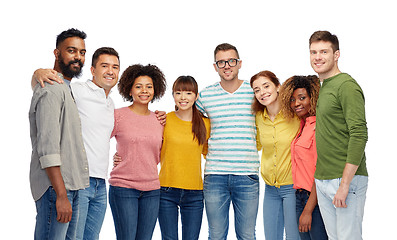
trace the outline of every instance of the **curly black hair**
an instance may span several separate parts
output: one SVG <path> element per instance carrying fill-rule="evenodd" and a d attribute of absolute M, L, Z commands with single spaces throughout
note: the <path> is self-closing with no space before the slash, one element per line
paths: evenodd
<path fill-rule="evenodd" d="M 145 66 L 140 64 L 136 64 L 128 67 L 123 73 L 119 81 L 118 85 L 118 89 L 120 94 L 124 100 L 128 101 L 133 102 L 133 98 L 130 94 L 132 87 L 136 79 L 141 76 L 147 76 L 151 78 L 153 82 L 154 90 L 154 95 L 152 101 L 159 99 L 163 96 L 166 90 L 166 86 L 167 86 L 165 77 L 163 73 L 157 66 L 149 64 Z"/>

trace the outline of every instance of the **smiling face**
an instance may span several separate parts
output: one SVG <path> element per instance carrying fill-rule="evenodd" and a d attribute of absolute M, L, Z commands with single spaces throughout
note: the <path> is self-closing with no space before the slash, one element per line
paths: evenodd
<path fill-rule="evenodd" d="M 290 100 L 290 106 L 291 108 L 295 113 L 298 117 L 303 119 L 309 116 L 309 112 L 311 108 L 310 99 L 311 101 L 310 97 L 305 88 L 297 88 L 293 93 Z"/>
<path fill-rule="evenodd" d="M 103 54 L 99 56 L 95 67 L 91 67 L 91 72 L 93 76 L 93 82 L 98 86 L 104 89 L 107 96 L 109 94 L 110 90 L 114 87 L 118 80 L 119 72 L 119 61 L 117 57 L 113 55 Z"/>
<path fill-rule="evenodd" d="M 310 46 L 310 59 L 311 65 L 314 71 L 318 74 L 320 79 L 323 80 L 333 76 L 339 71 L 337 64 L 340 54 L 339 50 L 333 51 L 331 42 L 322 41 L 313 42 Z"/>
<path fill-rule="evenodd" d="M 221 81 L 237 81 L 238 79 L 238 74 L 239 70 L 241 67 L 241 60 L 237 62 L 237 66 L 231 67 L 227 62 L 224 68 L 218 68 L 214 62 L 214 67 L 215 69 L 218 73 L 221 79 Z M 233 50 L 228 50 L 226 51 L 218 51 L 215 56 L 215 62 L 220 60 L 227 61 L 231 59 L 238 59 L 237 51 Z"/>
<path fill-rule="evenodd" d="M 260 103 L 265 106 L 268 107 L 271 105 L 276 103 L 280 86 L 276 86 L 271 80 L 265 77 L 259 77 L 252 83 L 252 87 L 256 98 L 259 102 Z"/>
<path fill-rule="evenodd" d="M 56 62 L 55 69 L 63 74 L 66 79 L 70 80 L 74 77 L 77 77 L 81 75 L 82 68 L 84 64 L 85 60 L 85 56 L 86 52 L 84 40 L 78 37 L 69 37 L 64 40 L 54 51 L 55 56 L 56 58 Z"/>
<path fill-rule="evenodd" d="M 184 111 L 191 110 L 196 101 L 198 97 L 193 91 L 175 91 L 173 94 L 174 100 L 176 105 L 178 109 L 178 111 Z"/>
<path fill-rule="evenodd" d="M 132 96 L 134 104 L 147 105 L 153 100 L 154 93 L 154 89 L 153 82 L 151 78 L 147 76 L 140 76 L 135 79 L 135 80 L 130 92 L 130 96 Z"/>

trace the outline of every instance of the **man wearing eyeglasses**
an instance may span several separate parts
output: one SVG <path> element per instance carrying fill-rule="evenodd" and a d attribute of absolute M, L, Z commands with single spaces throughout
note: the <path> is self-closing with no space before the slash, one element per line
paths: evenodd
<path fill-rule="evenodd" d="M 209 149 L 206 158 L 204 184 L 204 196 L 209 228 L 209 239 L 226 239 L 228 232 L 230 203 L 232 202 L 234 211 L 236 239 L 255 239 L 255 229 L 259 200 L 259 180 L 258 173 L 260 164 L 256 144 L 255 116 L 251 113 L 251 104 L 254 96 L 249 83 L 238 78 L 238 73 L 242 64 L 235 46 L 224 43 L 217 46 L 214 52 L 215 61 L 214 66 L 220 77 L 220 81 L 207 87 L 200 92 L 197 102 L 197 108 L 211 120 L 211 135 L 208 142 Z"/>

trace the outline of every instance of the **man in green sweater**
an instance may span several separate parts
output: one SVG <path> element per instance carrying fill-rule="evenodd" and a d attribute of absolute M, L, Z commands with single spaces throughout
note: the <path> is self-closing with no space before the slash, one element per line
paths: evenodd
<path fill-rule="evenodd" d="M 366 167 L 365 147 L 367 140 L 367 129 L 365 117 L 365 108 L 363 91 L 354 79 L 349 75 L 340 71 L 338 67 L 338 60 L 340 56 L 338 37 L 326 31 L 318 31 L 313 33 L 309 40 L 310 48 L 310 60 L 312 68 L 319 75 L 321 86 L 316 112 L 316 139 L 318 158 L 315 179 L 317 189 L 318 201 L 329 239 L 362 239 L 362 224 L 368 179 L 368 175 Z"/>

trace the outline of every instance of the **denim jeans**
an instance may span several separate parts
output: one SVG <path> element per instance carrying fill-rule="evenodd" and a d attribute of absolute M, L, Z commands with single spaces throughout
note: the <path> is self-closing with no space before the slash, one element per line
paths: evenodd
<path fill-rule="evenodd" d="M 88 240 L 95 240 L 99 239 L 99 235 L 105 215 L 107 204 L 107 197 L 106 184 L 105 179 L 97 178 L 90 177 L 90 186 L 87 188 L 79 191 L 79 215 L 77 227 L 76 239 L 81 240 L 83 239 Z"/>
<path fill-rule="evenodd" d="M 236 237 L 239 239 L 256 239 L 255 234 L 256 221 L 259 202 L 259 179 L 258 175 L 222 175 L 210 174 L 204 176 L 204 196 L 206 213 L 209 227 L 209 239 L 214 240 L 227 238 L 229 223 L 229 212 L 230 204 L 232 201 L 234 212 Z"/>
<path fill-rule="evenodd" d="M 349 192 L 346 201 L 347 208 L 336 208 L 332 203 L 334 197 L 339 187 L 342 178 L 327 180 L 321 180 L 315 179 L 317 191 L 318 202 L 328 236 L 330 240 L 341 239 L 358 240 L 362 240 L 362 225 L 366 195 L 368 184 L 368 177 L 356 175 L 352 180 L 349 187 Z"/>
<path fill-rule="evenodd" d="M 57 221 L 56 200 L 56 193 L 54 189 L 50 186 L 41 198 L 35 202 L 36 206 L 37 215 L 36 216 L 36 222 L 34 240 L 44 240 L 48 239 L 55 240 L 61 240 L 69 239 L 74 240 L 76 235 L 76 229 L 77 221 L 79 213 L 78 202 L 78 197 L 79 191 L 67 191 L 67 196 L 72 206 L 72 218 L 70 222 L 66 223 L 61 223 Z"/>
<path fill-rule="evenodd" d="M 316 205 L 312 213 L 312 219 L 311 228 L 312 229 L 307 232 L 299 232 L 301 240 L 327 240 L 328 238 L 325 228 L 323 220 L 318 205 Z M 299 191 L 301 190 L 297 190 L 296 193 L 296 208 L 297 222 L 299 227 L 299 219 L 306 205 L 310 195 L 310 192 L 309 192 L 305 190 Z"/>
<path fill-rule="evenodd" d="M 116 234 L 118 240 L 150 240 L 152 236 L 155 227 L 159 209 L 160 193 L 160 189 L 149 191 L 142 191 L 134 189 L 113 186 L 109 186 L 109 203 L 112 212 Z"/>
<path fill-rule="evenodd" d="M 160 226 L 162 238 L 164 240 L 178 240 L 178 206 L 180 210 L 182 227 L 182 240 L 198 240 L 201 227 L 203 211 L 204 207 L 203 192 L 202 190 L 190 190 L 168 187 L 161 187 L 160 194 L 160 206 L 158 219 Z"/>
<path fill-rule="evenodd" d="M 278 187 L 272 186 L 266 184 L 263 205 L 263 218 L 264 228 L 266 240 L 283 240 L 284 230 L 285 227 L 286 239 L 289 240 L 300 240 L 298 225 L 296 219 L 296 204 L 295 189 L 293 189 L 293 185 L 286 185 Z"/>

